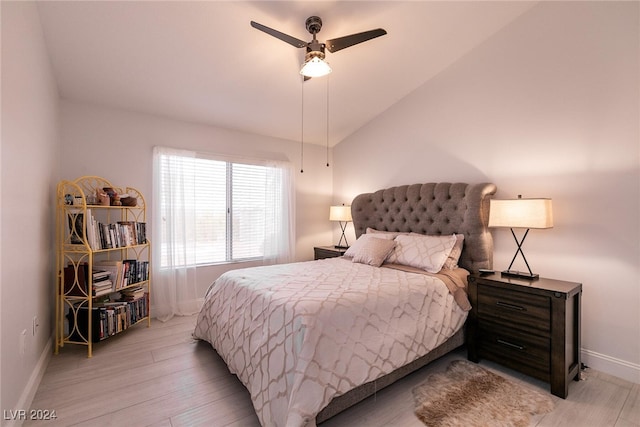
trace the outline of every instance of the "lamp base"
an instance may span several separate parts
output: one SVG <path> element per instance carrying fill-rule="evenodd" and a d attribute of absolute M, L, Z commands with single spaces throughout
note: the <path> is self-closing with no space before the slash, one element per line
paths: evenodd
<path fill-rule="evenodd" d="M 506 270 L 501 272 L 501 276 L 504 276 L 513 277 L 532 280 L 539 279 L 539 274 L 535 273 L 522 272 L 515 270 Z"/>
<path fill-rule="evenodd" d="M 349 246 L 338 245 L 334 245 L 334 248 L 337 249 L 345 249 L 345 250 L 349 248 Z"/>

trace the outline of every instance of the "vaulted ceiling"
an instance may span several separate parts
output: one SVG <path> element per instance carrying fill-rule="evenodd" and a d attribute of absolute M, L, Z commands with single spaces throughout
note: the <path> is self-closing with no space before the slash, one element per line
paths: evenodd
<path fill-rule="evenodd" d="M 529 9 L 536 2 L 444 1 L 351 1 L 244 2 L 236 1 L 141 1 L 65 2 L 38 2 L 45 39 L 61 98 L 91 103 L 291 140 L 299 142 L 304 130 L 304 142 L 335 145 L 433 77 Z M 251 27 L 251 19 L 303 40 L 312 40 L 305 27 L 306 17 L 320 15 L 324 24 L 317 38 L 322 41 L 380 27 L 389 34 L 326 56 L 333 70 L 329 76 L 302 82 L 299 69 L 304 57 L 304 49 L 298 49 Z"/>

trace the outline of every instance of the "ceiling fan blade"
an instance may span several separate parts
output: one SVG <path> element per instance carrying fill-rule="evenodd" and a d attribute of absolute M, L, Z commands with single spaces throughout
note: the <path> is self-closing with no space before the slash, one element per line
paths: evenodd
<path fill-rule="evenodd" d="M 251 21 L 251 26 L 270 35 L 279 39 L 295 47 L 299 48 L 303 48 L 307 46 L 308 42 L 304 41 L 288 35 L 253 21 Z"/>
<path fill-rule="evenodd" d="M 388 33 L 383 29 L 379 28 L 373 30 L 367 31 L 346 36 L 326 41 L 326 49 L 333 53 L 343 49 L 369 40 L 386 34 Z"/>

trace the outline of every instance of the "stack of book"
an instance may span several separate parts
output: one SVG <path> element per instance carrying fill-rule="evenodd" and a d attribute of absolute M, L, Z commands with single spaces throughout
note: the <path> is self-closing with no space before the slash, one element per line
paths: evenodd
<path fill-rule="evenodd" d="M 132 288 L 125 289 L 120 292 L 120 293 L 122 297 L 121 300 L 124 301 L 132 301 L 136 300 L 145 296 L 145 289 L 141 287 L 134 287 Z"/>
<path fill-rule="evenodd" d="M 103 270 L 94 270 L 92 277 L 92 288 L 94 297 L 105 295 L 110 293 L 114 291 L 113 282 L 110 277 L 110 272 Z"/>
<path fill-rule="evenodd" d="M 113 261 L 98 261 L 94 262 L 94 268 L 107 271 L 109 272 L 111 281 L 113 282 L 113 290 L 116 291 L 126 285 L 124 281 L 124 269 L 123 262 L 119 260 Z"/>

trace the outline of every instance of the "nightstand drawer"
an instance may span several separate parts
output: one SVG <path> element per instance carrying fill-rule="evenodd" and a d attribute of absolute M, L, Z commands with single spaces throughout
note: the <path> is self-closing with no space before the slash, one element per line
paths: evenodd
<path fill-rule="evenodd" d="M 490 320 L 490 321 L 512 327 L 518 325 L 528 329 L 533 329 L 546 332 L 550 331 L 550 302 L 548 297 L 524 293 L 513 290 L 507 290 L 491 286 L 482 286 L 478 288 L 478 303 L 477 312 L 479 318 Z"/>
<path fill-rule="evenodd" d="M 314 247 L 314 259 L 316 260 L 335 257 L 339 257 L 343 256 L 347 249 L 340 248 L 336 248 L 332 246 L 321 246 L 319 247 Z"/>
<path fill-rule="evenodd" d="M 488 322 L 483 322 L 479 329 L 480 340 L 478 349 L 481 357 L 496 361 L 507 366 L 517 369 L 537 378 L 547 381 L 550 370 L 550 338 L 535 335 L 504 327 Z"/>

